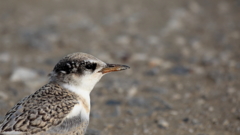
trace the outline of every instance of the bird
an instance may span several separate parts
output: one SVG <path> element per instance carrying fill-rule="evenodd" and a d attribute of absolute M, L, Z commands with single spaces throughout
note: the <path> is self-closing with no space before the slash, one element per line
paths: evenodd
<path fill-rule="evenodd" d="M 127 65 L 115 64 L 108 64 L 89 54 L 81 52 L 77 52 L 68 55 L 62 58 L 55 66 L 52 71 L 49 75 L 49 82 L 36 91 L 32 94 L 24 98 L 15 105 L 12 109 L 7 112 L 1 125 L 0 126 L 0 134 L 3 135 L 8 134 L 27 135 L 31 134 L 42 135 L 84 135 L 88 126 L 89 122 L 90 106 L 90 94 L 96 83 L 100 80 L 102 76 L 111 72 L 125 70 L 131 68 Z"/>

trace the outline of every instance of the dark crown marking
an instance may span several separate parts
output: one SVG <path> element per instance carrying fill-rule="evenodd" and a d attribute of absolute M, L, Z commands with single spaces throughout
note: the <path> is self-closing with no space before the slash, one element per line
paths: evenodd
<path fill-rule="evenodd" d="M 55 73 L 66 74 L 77 73 L 81 74 L 84 70 L 91 70 L 92 73 L 95 69 L 96 69 L 97 65 L 96 63 L 92 63 L 88 61 L 71 60 L 67 60 L 65 59 L 60 61 L 59 61 L 55 67 L 54 67 L 53 71 L 57 72 Z"/>

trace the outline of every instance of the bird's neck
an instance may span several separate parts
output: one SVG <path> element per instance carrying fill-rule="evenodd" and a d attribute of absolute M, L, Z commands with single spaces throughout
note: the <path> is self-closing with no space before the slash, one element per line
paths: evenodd
<path fill-rule="evenodd" d="M 63 87 L 68 90 L 74 92 L 77 96 L 78 94 L 79 99 L 77 100 L 79 100 L 79 104 L 74 106 L 74 107 L 70 113 L 68 114 L 67 118 L 70 119 L 80 116 L 82 120 L 89 121 L 90 109 L 90 92 L 89 90 L 85 90 L 78 86 L 74 85 L 66 84 L 62 84 L 62 88 Z"/>
<path fill-rule="evenodd" d="M 91 90 L 86 90 L 80 86 L 76 85 L 66 84 L 62 84 L 62 88 L 63 87 L 73 92 L 79 96 L 81 100 L 81 97 L 83 101 L 84 99 L 87 104 L 89 111 L 90 109 L 90 94 Z"/>

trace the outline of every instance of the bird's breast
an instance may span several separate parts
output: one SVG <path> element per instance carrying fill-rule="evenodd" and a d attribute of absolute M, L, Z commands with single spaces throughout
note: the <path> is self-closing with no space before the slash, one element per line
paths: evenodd
<path fill-rule="evenodd" d="M 88 106 L 84 103 L 83 102 L 79 102 L 79 104 L 76 104 L 70 112 L 66 117 L 66 119 L 70 119 L 76 117 L 78 117 L 82 119 L 83 120 L 87 120 L 88 122 L 89 118 L 89 110 Z"/>

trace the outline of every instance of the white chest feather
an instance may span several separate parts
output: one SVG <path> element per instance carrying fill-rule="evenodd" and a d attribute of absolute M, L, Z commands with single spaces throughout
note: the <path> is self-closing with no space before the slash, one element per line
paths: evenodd
<path fill-rule="evenodd" d="M 85 90 L 82 90 L 81 88 L 71 85 L 67 84 L 63 84 L 63 87 L 79 95 L 79 96 L 81 100 L 79 100 L 79 104 L 76 104 L 69 114 L 65 117 L 68 118 L 70 118 L 81 115 L 82 118 L 86 120 L 89 120 L 90 106 L 90 92 Z"/>
<path fill-rule="evenodd" d="M 70 113 L 66 116 L 67 120 L 69 118 L 73 118 L 73 117 L 81 115 L 81 119 L 87 120 L 88 122 L 89 118 L 89 112 L 85 109 L 84 108 L 82 104 L 81 103 L 79 104 L 74 106 L 74 107 Z"/>

